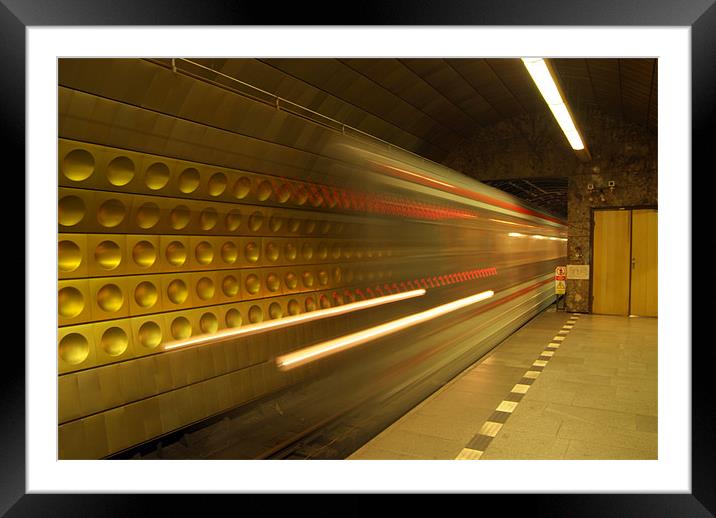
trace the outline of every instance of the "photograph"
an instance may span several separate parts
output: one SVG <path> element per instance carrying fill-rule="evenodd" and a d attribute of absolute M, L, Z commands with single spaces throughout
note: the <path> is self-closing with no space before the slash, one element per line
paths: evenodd
<path fill-rule="evenodd" d="M 652 58 L 62 58 L 58 60 L 58 293 L 58 459 L 249 459 L 356 460 L 657 459 L 658 187 L 658 59 Z"/>
<path fill-rule="evenodd" d="M 372 495 L 457 494 L 490 499 L 508 511 L 560 516 L 712 516 L 716 509 L 710 346 L 694 331 L 708 305 L 695 303 L 707 255 L 691 249 L 711 234 L 691 230 L 709 187 L 716 80 L 716 8 L 711 0 L 686 0 L 681 7 L 608 0 L 602 5 L 558 0 L 519 11 L 511 0 L 493 10 L 466 3 L 358 9 L 353 25 L 295 19 L 282 10 L 270 22 L 233 4 L 114 3 L 1 0 L 0 15 L 6 71 L 0 87 L 9 171 L 22 170 L 20 191 L 5 187 L 9 198 L 25 196 L 25 347 L 8 347 L 0 408 L 4 421 L 0 459 L 0 516 L 125 516 L 145 513 L 145 495 L 165 495 L 184 512 L 183 495 L 234 495 L 244 513 L 306 509 L 292 495 L 349 495 L 341 504 L 320 502 L 311 515 L 373 515 Z"/>

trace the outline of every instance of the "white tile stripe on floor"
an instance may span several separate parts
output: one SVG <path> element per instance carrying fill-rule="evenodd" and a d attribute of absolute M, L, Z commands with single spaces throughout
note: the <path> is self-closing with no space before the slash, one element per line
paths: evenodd
<path fill-rule="evenodd" d="M 479 460 L 492 440 L 500 431 L 507 419 L 511 415 L 534 381 L 540 374 L 554 354 L 566 337 L 557 335 L 548 345 L 546 349 L 541 352 L 539 357 L 525 373 L 519 383 L 515 384 L 505 400 L 501 401 L 494 412 L 483 424 L 480 430 L 460 452 L 454 460 Z M 559 332 L 566 336 L 576 323 L 578 315 L 572 313 L 572 316 Z"/>

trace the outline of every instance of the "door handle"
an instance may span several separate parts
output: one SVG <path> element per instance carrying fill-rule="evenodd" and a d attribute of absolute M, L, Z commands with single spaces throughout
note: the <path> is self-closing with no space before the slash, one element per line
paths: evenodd
<path fill-rule="evenodd" d="M 637 259 L 633 258 L 631 260 L 631 265 L 632 269 L 635 269 L 636 265 L 636 260 Z"/>

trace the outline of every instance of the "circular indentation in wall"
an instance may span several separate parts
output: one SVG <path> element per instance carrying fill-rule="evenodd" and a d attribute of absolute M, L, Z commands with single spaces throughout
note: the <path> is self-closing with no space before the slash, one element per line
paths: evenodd
<path fill-rule="evenodd" d="M 297 233 L 300 231 L 301 223 L 301 219 L 291 218 L 287 220 L 287 229 L 292 233 Z"/>
<path fill-rule="evenodd" d="M 245 257 L 248 262 L 254 263 L 258 261 L 260 256 L 260 247 L 254 242 L 250 242 L 245 245 L 244 252 Z"/>
<path fill-rule="evenodd" d="M 327 221 L 323 221 L 321 225 L 321 226 L 320 230 L 322 234 L 326 234 L 330 232 L 332 226 L 331 222 Z"/>
<path fill-rule="evenodd" d="M 304 185 L 299 185 L 294 189 L 293 196 L 293 202 L 298 205 L 304 205 L 308 198 L 308 194 L 306 189 Z"/>
<path fill-rule="evenodd" d="M 304 260 L 308 260 L 312 259 L 314 253 L 312 245 L 308 243 L 304 243 L 302 246 L 301 250 L 301 254 Z"/>
<path fill-rule="evenodd" d="M 210 177 L 208 184 L 208 191 L 209 195 L 214 196 L 218 196 L 224 193 L 226 189 L 227 185 L 227 178 L 225 174 L 218 172 Z"/>
<path fill-rule="evenodd" d="M 98 222 L 103 226 L 107 228 L 112 228 L 117 226 L 123 221 L 126 214 L 126 210 L 124 205 L 119 199 L 108 199 L 101 204 L 97 213 Z"/>
<path fill-rule="evenodd" d="M 97 293 L 97 304 L 104 312 L 116 312 L 122 307 L 124 300 L 123 294 L 120 288 L 115 284 L 110 283 L 103 286 Z"/>
<path fill-rule="evenodd" d="M 342 278 L 342 271 L 340 267 L 336 267 L 332 269 L 333 279 L 335 283 L 340 283 Z"/>
<path fill-rule="evenodd" d="M 205 301 L 209 300 L 213 297 L 215 292 L 215 288 L 214 283 L 212 279 L 208 277 L 202 277 L 197 283 L 196 287 L 196 291 L 197 295 L 200 299 Z"/>
<path fill-rule="evenodd" d="M 241 221 L 240 211 L 237 209 L 231 209 L 226 215 L 225 220 L 226 226 L 229 231 L 234 231 L 238 229 L 240 225 Z"/>
<path fill-rule="evenodd" d="M 145 178 L 145 183 L 148 188 L 152 190 L 159 190 L 166 186 L 170 177 L 170 171 L 167 165 L 160 162 L 156 162 L 149 166 L 146 171 Z"/>
<path fill-rule="evenodd" d="M 216 315 L 210 312 L 208 312 L 203 314 L 200 318 L 200 328 L 203 333 L 215 333 L 218 329 L 219 325 Z"/>
<path fill-rule="evenodd" d="M 62 272 L 68 273 L 76 270 L 80 265 L 82 261 L 82 253 L 80 247 L 75 242 L 68 240 L 62 240 L 58 242 L 58 269 Z"/>
<path fill-rule="evenodd" d="M 286 286 L 290 289 L 294 289 L 296 288 L 298 283 L 298 279 L 296 275 L 291 272 L 287 272 L 284 278 L 284 279 Z"/>
<path fill-rule="evenodd" d="M 283 217 L 276 215 L 272 215 L 269 220 L 269 227 L 272 232 L 277 232 L 282 228 L 284 220 Z"/>
<path fill-rule="evenodd" d="M 302 273 L 302 279 L 303 285 L 307 288 L 309 288 L 313 286 L 315 281 L 314 277 L 312 273 L 308 271 Z"/>
<path fill-rule="evenodd" d="M 268 242 L 265 247 L 265 254 L 267 259 L 272 262 L 276 262 L 279 258 L 280 251 L 279 246 L 272 242 Z"/>
<path fill-rule="evenodd" d="M 297 257 L 298 251 L 296 246 L 292 243 L 286 243 L 284 247 L 284 255 L 288 261 L 294 261 Z"/>
<path fill-rule="evenodd" d="M 59 354 L 62 360 L 67 363 L 73 365 L 81 364 L 89 356 L 89 344 L 86 338 L 81 333 L 69 333 L 60 340 L 59 347 Z"/>
<path fill-rule="evenodd" d="M 334 231 L 339 234 L 343 232 L 345 228 L 345 224 L 342 222 L 338 222 L 334 223 Z"/>
<path fill-rule="evenodd" d="M 167 295 L 170 301 L 175 304 L 182 304 L 187 300 L 188 296 L 188 289 L 186 283 L 181 279 L 173 279 L 169 284 L 167 288 Z"/>
<path fill-rule="evenodd" d="M 334 243 L 331 248 L 331 257 L 334 259 L 339 259 L 341 255 L 341 248 L 340 244 L 336 243 Z"/>
<path fill-rule="evenodd" d="M 316 309 L 316 305 L 315 300 L 311 297 L 307 297 L 305 301 L 305 308 L 307 312 L 313 311 Z"/>
<path fill-rule="evenodd" d="M 231 275 L 228 275 L 223 278 L 222 283 L 222 290 L 225 296 L 229 297 L 233 297 L 237 295 L 239 291 L 239 282 L 235 276 Z"/>
<path fill-rule="evenodd" d="M 266 277 L 266 285 L 269 291 L 273 292 L 277 292 L 280 288 L 280 280 L 278 276 L 272 273 Z"/>
<path fill-rule="evenodd" d="M 156 287 L 153 283 L 146 281 L 142 281 L 135 287 L 134 294 L 135 302 L 141 307 L 146 309 L 155 305 L 158 299 L 158 291 Z"/>
<path fill-rule="evenodd" d="M 271 185 L 268 181 L 264 180 L 257 185 L 256 191 L 256 198 L 260 201 L 264 201 L 268 199 L 272 193 L 272 189 Z"/>
<path fill-rule="evenodd" d="M 256 211 L 250 215 L 248 223 L 250 230 L 255 232 L 259 230 L 263 224 L 264 218 L 263 213 Z"/>
<path fill-rule="evenodd" d="M 182 193 L 189 194 L 195 191 L 199 187 L 200 181 L 200 174 L 198 170 L 194 168 L 187 168 L 181 172 L 178 178 L 178 185 L 179 189 Z"/>
<path fill-rule="evenodd" d="M 374 252 L 372 248 L 366 248 L 365 252 L 365 256 L 368 258 L 373 258 L 374 254 Z"/>
<path fill-rule="evenodd" d="M 254 305 L 249 310 L 249 321 L 252 323 L 259 323 L 263 321 L 263 311 L 260 306 Z"/>
<path fill-rule="evenodd" d="M 184 339 L 190 337 L 192 332 L 192 328 L 191 324 L 187 318 L 181 316 L 176 318 L 172 322 L 170 330 L 172 335 L 175 340 L 179 340 Z"/>
<path fill-rule="evenodd" d="M 120 246 L 112 240 L 105 240 L 98 244 L 95 249 L 94 256 L 96 262 L 103 270 L 112 270 L 116 268 L 120 265 L 122 258 L 122 252 Z"/>
<path fill-rule="evenodd" d="M 319 244 L 316 251 L 317 259 L 322 260 L 323 260 L 327 259 L 328 255 L 328 247 L 326 243 L 319 243 Z"/>
<path fill-rule="evenodd" d="M 214 255 L 213 246 L 207 241 L 203 241 L 198 243 L 195 249 L 195 256 L 198 263 L 202 265 L 206 265 L 210 264 L 213 260 Z"/>
<path fill-rule="evenodd" d="M 133 260 L 136 265 L 142 268 L 149 268 L 156 262 L 157 254 L 154 244 L 145 240 L 136 242 L 133 247 L 132 254 Z"/>
<path fill-rule="evenodd" d="M 170 216 L 170 224 L 172 228 L 176 230 L 180 230 L 184 228 L 189 224 L 190 218 L 190 211 L 188 207 L 184 205 L 179 205 L 172 209 Z"/>
<path fill-rule="evenodd" d="M 321 295 L 319 301 L 320 306 L 322 309 L 326 309 L 331 307 L 331 302 L 329 298 L 325 295 Z"/>
<path fill-rule="evenodd" d="M 249 274 L 245 280 L 245 286 L 247 291 L 251 294 L 255 294 L 259 292 L 260 288 L 260 281 L 257 275 L 253 274 Z"/>
<path fill-rule="evenodd" d="M 365 276 L 367 280 L 367 281 L 371 282 L 375 280 L 375 272 L 371 271 L 368 271 Z"/>
<path fill-rule="evenodd" d="M 358 259 L 362 259 L 364 255 L 363 247 L 360 245 L 356 245 L 355 250 L 355 257 Z"/>
<path fill-rule="evenodd" d="M 73 226 L 79 223 L 84 218 L 86 211 L 85 203 L 79 196 L 69 195 L 60 199 L 58 203 L 58 221 L 61 226 Z"/>
<path fill-rule="evenodd" d="M 250 191 L 251 187 L 251 182 L 249 178 L 245 177 L 240 177 L 235 183 L 232 189 L 232 193 L 234 197 L 238 199 L 242 199 L 246 197 Z"/>
<path fill-rule="evenodd" d="M 227 326 L 231 328 L 240 327 L 242 323 L 242 318 L 240 313 L 238 309 L 234 308 L 228 310 L 225 316 L 225 321 Z"/>
<path fill-rule="evenodd" d="M 187 252 L 184 244 L 178 241 L 173 241 L 167 246 L 165 255 L 167 260 L 171 265 L 176 267 L 181 266 L 186 262 L 187 256 Z"/>
<path fill-rule="evenodd" d="M 237 261 L 238 257 L 238 248 L 236 244 L 232 242 L 226 242 L 222 245 L 221 252 L 221 256 L 223 261 L 227 264 L 233 264 Z"/>
<path fill-rule="evenodd" d="M 107 167 L 106 175 L 108 180 L 112 185 L 119 186 L 123 186 L 129 183 L 135 176 L 135 167 L 134 162 L 129 158 L 122 155 L 111 160 Z"/>
<path fill-rule="evenodd" d="M 353 247 L 350 245 L 344 245 L 342 248 L 342 253 L 344 258 L 348 260 L 353 256 Z"/>
<path fill-rule="evenodd" d="M 283 311 L 281 305 L 277 302 L 272 302 L 269 306 L 268 310 L 270 319 L 280 319 L 283 315 Z"/>
<path fill-rule="evenodd" d="M 216 225 L 218 221 L 218 216 L 217 211 L 213 208 L 210 207 L 203 210 L 200 214 L 199 222 L 202 230 L 209 230 L 213 229 Z"/>
<path fill-rule="evenodd" d="M 328 272 L 324 270 L 320 270 L 318 273 L 318 277 L 319 283 L 320 285 L 324 286 L 328 284 L 329 278 Z"/>
<path fill-rule="evenodd" d="M 74 149 L 65 156 L 62 165 L 62 171 L 65 177 L 74 181 L 83 181 L 93 174 L 95 166 L 94 157 L 88 151 L 81 149 Z"/>
<path fill-rule="evenodd" d="M 158 222 L 160 218 L 160 209 L 155 203 L 149 202 L 141 205 L 136 212 L 136 224 L 143 229 L 149 229 L 155 226 Z"/>
<path fill-rule="evenodd" d="M 70 286 L 62 287 L 58 292 L 58 314 L 65 318 L 73 318 L 79 315 L 83 311 L 85 303 L 83 295 L 77 288 Z"/>
<path fill-rule="evenodd" d="M 290 199 L 291 195 L 291 190 L 288 184 L 283 184 L 279 186 L 276 192 L 276 197 L 279 203 L 286 203 Z"/>
<path fill-rule="evenodd" d="M 313 220 L 306 219 L 304 225 L 304 229 L 305 233 L 310 234 L 311 234 L 315 231 L 316 227 L 316 222 Z"/>
<path fill-rule="evenodd" d="M 140 327 L 138 331 L 138 338 L 141 345 L 146 348 L 153 349 L 157 347 L 161 341 L 162 337 L 162 332 L 160 327 L 155 321 L 145 321 Z"/>
<path fill-rule="evenodd" d="M 124 330 L 118 327 L 110 327 L 104 331 L 100 340 L 100 344 L 103 350 L 110 356 L 116 357 L 124 353 L 127 349 L 129 341 L 127 335 Z"/>
<path fill-rule="evenodd" d="M 289 315 L 296 315 L 300 313 L 301 311 L 300 305 L 298 301 L 294 299 L 292 299 L 288 301 L 287 307 Z"/>

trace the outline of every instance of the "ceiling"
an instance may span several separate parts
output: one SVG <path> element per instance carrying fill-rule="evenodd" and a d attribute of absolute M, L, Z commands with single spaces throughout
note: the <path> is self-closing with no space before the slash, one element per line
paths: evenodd
<path fill-rule="evenodd" d="M 335 59 L 319 58 L 243 59 L 192 59 L 204 67 L 198 71 L 202 76 L 235 89 L 238 80 L 430 159 L 442 163 L 451 151 L 480 129 L 514 117 L 529 114 L 553 118 L 520 58 L 365 58 Z M 640 125 L 655 134 L 657 129 L 657 59 L 623 59 L 563 58 L 550 60 L 573 112 L 578 114 L 589 108 L 596 108 L 615 117 Z M 566 215 L 566 179 L 532 179 L 488 183 L 558 215 Z"/>
<path fill-rule="evenodd" d="M 438 162 L 442 162 L 452 149 L 478 129 L 512 117 L 530 113 L 552 117 L 519 58 L 486 59 L 361 58 L 341 59 L 288 59 L 210 59 L 196 60 L 215 70 L 243 81 Z M 656 59 L 577 59 L 552 59 L 570 106 L 577 110 L 593 106 L 613 115 L 642 125 L 655 133 L 657 126 L 657 89 Z"/>

